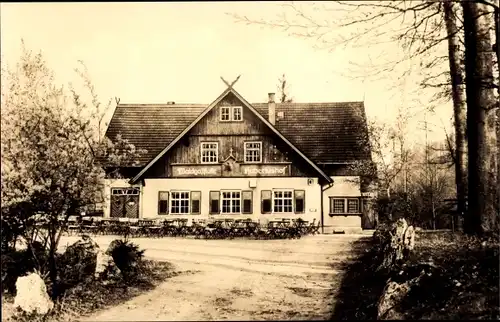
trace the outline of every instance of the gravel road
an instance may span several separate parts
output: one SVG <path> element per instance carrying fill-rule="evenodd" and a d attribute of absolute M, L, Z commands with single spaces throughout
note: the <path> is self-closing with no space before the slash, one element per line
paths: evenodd
<path fill-rule="evenodd" d="M 132 240 L 146 250 L 145 255 L 152 259 L 169 261 L 175 265 L 176 269 L 187 273 L 170 278 L 153 290 L 132 299 L 118 306 L 100 311 L 81 320 L 89 321 L 220 320 L 275 320 L 330 319 L 336 295 L 341 283 L 344 272 L 340 264 L 354 259 L 356 255 L 352 250 L 352 242 L 368 236 L 358 235 L 317 235 L 304 237 L 298 240 L 200 240 L 185 238 L 168 238 L 156 239 L 136 238 Z M 110 236 L 101 236 L 94 238 L 101 248 L 106 248 L 114 237 Z M 61 248 L 77 239 L 76 237 L 65 237 L 61 242 Z"/>

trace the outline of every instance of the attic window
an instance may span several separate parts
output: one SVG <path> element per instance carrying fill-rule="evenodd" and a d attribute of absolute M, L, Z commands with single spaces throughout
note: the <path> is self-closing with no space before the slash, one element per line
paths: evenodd
<path fill-rule="evenodd" d="M 222 106 L 220 109 L 220 120 L 223 121 L 241 121 L 243 120 L 242 113 L 242 107 L 240 106 Z"/>
<path fill-rule="evenodd" d="M 233 120 L 236 121 L 241 121 L 242 119 L 242 107 L 240 106 L 237 106 L 233 107 Z"/>

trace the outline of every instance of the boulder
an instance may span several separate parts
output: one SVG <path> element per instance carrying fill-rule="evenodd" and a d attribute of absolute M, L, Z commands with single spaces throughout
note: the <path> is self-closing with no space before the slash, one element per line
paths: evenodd
<path fill-rule="evenodd" d="M 409 251 L 413 250 L 415 246 L 415 230 L 413 226 L 408 226 L 404 234 L 404 248 Z"/>
<path fill-rule="evenodd" d="M 14 302 L 14 308 L 18 307 L 22 310 L 27 313 L 47 314 L 52 309 L 54 305 L 48 295 L 46 286 L 42 278 L 37 273 L 32 273 L 26 276 L 19 277 L 16 282 L 16 296 Z"/>
<path fill-rule="evenodd" d="M 406 219 L 401 218 L 391 225 L 391 227 L 386 231 L 380 232 L 377 236 L 376 241 L 382 245 L 383 251 L 383 261 L 379 268 L 380 269 L 392 268 L 405 261 L 408 257 L 415 246 L 415 230 L 413 226 L 408 226 Z"/>
<path fill-rule="evenodd" d="M 114 265 L 113 259 L 110 254 L 104 251 L 100 250 L 97 253 L 96 263 L 95 276 L 98 277 L 102 275 L 106 270 L 109 265 Z"/>
<path fill-rule="evenodd" d="M 57 264 L 59 272 L 59 277 L 62 284 L 70 287 L 76 285 L 85 280 L 94 276 L 97 264 L 97 256 L 99 249 L 98 245 L 94 242 L 88 236 L 84 235 L 80 240 L 69 246 L 68 246 L 66 250 L 60 257 Z"/>
<path fill-rule="evenodd" d="M 377 318 L 379 320 L 403 320 L 403 314 L 398 310 L 398 306 L 407 294 L 410 288 L 407 282 L 401 284 L 391 281 L 386 284 L 378 303 Z"/>
<path fill-rule="evenodd" d="M 405 318 L 404 314 L 401 310 L 401 305 L 403 301 L 407 296 L 410 290 L 413 286 L 418 284 L 423 276 L 425 276 L 425 272 L 423 269 L 419 276 L 413 278 L 407 281 L 400 283 L 390 279 L 387 283 L 378 302 L 377 317 L 378 320 L 404 320 Z"/>

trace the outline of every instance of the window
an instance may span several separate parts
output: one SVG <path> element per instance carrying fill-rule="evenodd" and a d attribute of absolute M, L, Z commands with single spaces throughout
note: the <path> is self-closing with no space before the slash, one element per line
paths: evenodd
<path fill-rule="evenodd" d="M 262 190 L 261 193 L 261 213 L 265 214 L 266 213 L 271 213 L 272 209 L 272 204 L 271 191 L 269 190 Z"/>
<path fill-rule="evenodd" d="M 210 214 L 217 214 L 220 212 L 219 207 L 219 201 L 220 193 L 217 191 L 210 191 Z"/>
<path fill-rule="evenodd" d="M 188 214 L 189 212 L 189 202 L 190 204 L 189 192 L 171 192 L 171 214 Z"/>
<path fill-rule="evenodd" d="M 261 162 L 262 148 L 262 143 L 260 142 L 245 142 L 244 152 L 245 156 L 245 162 L 252 163 L 257 163 Z"/>
<path fill-rule="evenodd" d="M 354 199 L 348 199 L 347 202 L 347 212 L 350 213 L 359 213 L 359 201 L 360 200 L 352 198 Z"/>
<path fill-rule="evenodd" d="M 305 211 L 305 191 L 303 190 L 296 190 L 294 191 L 295 205 L 295 213 L 304 213 Z"/>
<path fill-rule="evenodd" d="M 241 121 L 242 119 L 242 107 L 240 106 L 236 106 L 234 107 L 233 108 L 233 121 Z"/>
<path fill-rule="evenodd" d="M 242 193 L 243 205 L 243 209 L 242 213 L 245 214 L 252 214 L 252 203 L 253 195 L 252 191 L 243 191 Z"/>
<path fill-rule="evenodd" d="M 169 202 L 168 204 L 169 196 L 169 192 L 164 191 L 160 191 L 159 193 L 158 202 L 158 214 L 168 214 Z"/>
<path fill-rule="evenodd" d="M 220 120 L 223 121 L 242 121 L 243 119 L 243 110 L 241 106 L 221 106 L 220 109 Z"/>
<path fill-rule="evenodd" d="M 335 198 L 330 198 L 330 213 L 345 213 L 345 199 Z"/>
<path fill-rule="evenodd" d="M 230 121 L 230 113 L 231 107 L 221 107 L 221 111 L 220 118 L 221 121 Z"/>
<path fill-rule="evenodd" d="M 139 188 L 112 188 L 111 190 L 111 194 L 114 195 L 139 195 Z"/>
<path fill-rule="evenodd" d="M 201 196 L 201 192 L 199 191 L 192 191 L 191 194 L 191 214 L 200 214 Z"/>
<path fill-rule="evenodd" d="M 241 192 L 239 191 L 223 191 L 221 194 L 221 213 L 241 213 Z"/>
<path fill-rule="evenodd" d="M 202 143 L 201 144 L 201 163 L 217 163 L 218 161 L 218 143 L 216 142 L 204 142 Z"/>
<path fill-rule="evenodd" d="M 286 190 L 282 191 L 273 191 L 273 207 L 274 213 L 286 213 L 293 212 L 293 191 L 291 190 Z"/>
<path fill-rule="evenodd" d="M 338 198 L 330 197 L 330 213 L 334 214 L 338 214 L 340 213 L 344 214 L 349 213 L 356 213 L 356 214 L 360 213 L 360 202 L 359 198 Z"/>

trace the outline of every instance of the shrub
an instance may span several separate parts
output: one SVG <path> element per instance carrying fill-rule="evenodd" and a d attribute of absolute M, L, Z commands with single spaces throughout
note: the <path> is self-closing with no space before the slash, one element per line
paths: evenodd
<path fill-rule="evenodd" d="M 58 257 L 57 261 L 59 280 L 60 286 L 62 290 L 72 287 L 80 283 L 89 278 L 94 276 L 97 262 L 97 256 L 98 246 L 87 236 L 83 236 L 82 239 L 67 247 L 66 251 L 62 255 Z"/>
<path fill-rule="evenodd" d="M 126 240 L 114 240 L 110 245 L 106 253 L 112 257 L 115 264 L 121 272 L 123 278 L 128 281 L 137 277 L 140 268 L 141 268 L 145 250 L 140 250 L 138 245 Z"/>
<path fill-rule="evenodd" d="M 48 253 L 40 242 L 36 241 L 32 243 L 33 250 L 29 247 L 22 250 L 13 251 L 6 253 L 2 253 L 1 257 L 2 285 L 2 290 L 7 290 L 9 293 L 14 294 L 16 289 L 15 284 L 19 276 L 23 276 L 37 269 L 41 269 L 40 265 L 47 262 L 46 261 L 48 257 Z M 35 256 L 32 255 L 34 251 Z"/>

